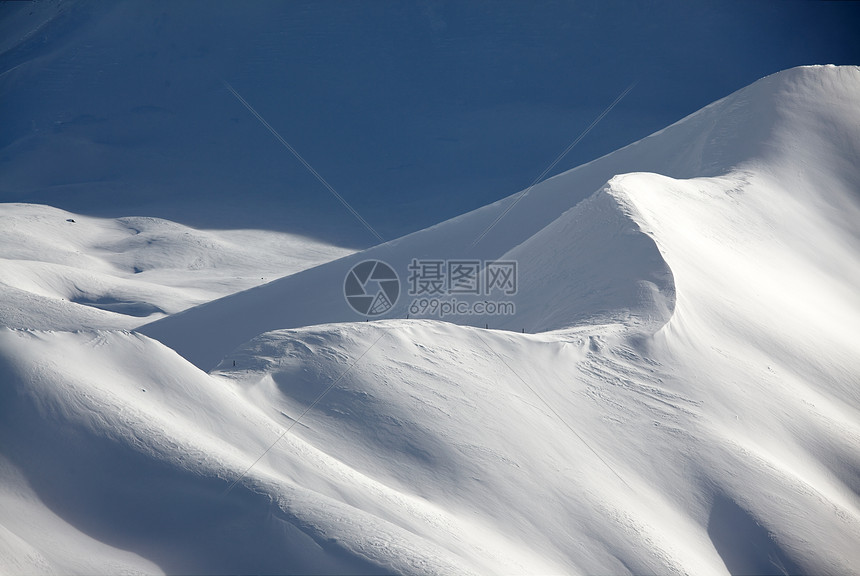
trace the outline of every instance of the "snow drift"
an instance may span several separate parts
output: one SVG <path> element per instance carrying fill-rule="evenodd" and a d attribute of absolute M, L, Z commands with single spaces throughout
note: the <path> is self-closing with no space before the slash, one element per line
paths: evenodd
<path fill-rule="evenodd" d="M 809 67 L 770 76 L 627 148 L 549 180 L 529 191 L 409 236 L 186 310 L 128 333 L 129 313 L 101 311 L 117 323 L 111 330 L 81 314 L 79 331 L 44 329 L 52 319 L 38 300 L 22 299 L 14 327 L 0 330 L 1 548 L 4 569 L 43 572 L 514 573 L 855 573 L 860 562 L 860 335 L 860 168 L 860 68 Z M 409 320 L 402 300 L 383 321 L 362 322 L 343 300 L 343 278 L 353 263 L 376 257 L 402 270 L 412 258 L 515 259 L 521 266 L 516 316 Z M 16 290 L 55 300 L 60 289 L 26 267 L 16 279 Z M 516 205 L 476 246 L 471 243 L 514 201 Z"/>

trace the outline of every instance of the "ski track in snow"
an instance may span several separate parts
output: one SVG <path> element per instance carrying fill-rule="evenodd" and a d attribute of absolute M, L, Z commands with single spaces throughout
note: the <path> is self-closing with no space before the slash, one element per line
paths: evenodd
<path fill-rule="evenodd" d="M 43 206 L 0 204 L 0 568 L 11 573 L 467 573 L 852 574 L 860 564 L 860 292 L 860 174 L 855 164 L 860 145 L 860 68 L 808 67 L 772 75 L 633 145 L 537 185 L 468 255 L 461 251 L 507 207 L 512 198 L 357 254 L 290 235 L 249 231 L 199 231 L 155 218 L 94 219 Z M 409 318 L 402 299 L 385 320 L 359 322 L 343 301 L 343 276 L 357 261 L 378 258 L 401 270 L 413 258 L 464 258 L 518 260 L 521 278 L 514 317 Z"/>

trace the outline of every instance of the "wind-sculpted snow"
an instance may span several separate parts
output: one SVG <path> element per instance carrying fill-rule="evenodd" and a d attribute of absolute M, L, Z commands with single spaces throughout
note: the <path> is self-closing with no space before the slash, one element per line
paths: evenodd
<path fill-rule="evenodd" d="M 166 268 L 158 288 L 135 285 L 133 271 L 97 290 L 114 265 L 154 253 L 139 248 L 107 257 L 79 238 L 80 254 L 66 248 L 41 262 L 6 262 L 14 304 L 0 308 L 16 329 L 0 328 L 0 566 L 9 572 L 74 573 L 156 572 L 187 573 L 856 574 L 860 561 L 860 291 L 860 169 L 860 69 L 819 67 L 797 69 L 767 78 L 626 149 L 543 183 L 529 192 L 392 242 L 175 314 L 135 332 L 122 330 L 143 321 L 108 298 L 168 308 L 171 280 Z M 342 295 L 344 276 L 353 264 L 374 257 L 402 270 L 413 258 L 513 259 L 520 265 L 516 315 L 409 319 L 402 300 L 383 320 L 368 322 L 352 313 Z M 78 259 L 84 272 L 58 273 L 57 254 Z M 518 202 L 476 247 L 470 245 L 512 202 Z"/>
<path fill-rule="evenodd" d="M 265 334 L 246 345 L 209 377 L 150 339 L 121 332 L 62 334 L 4 332 L 4 369 L 11 377 L 4 390 L 3 436 L 16 440 L 4 451 L 38 496 L 63 518 L 51 524 L 52 537 L 72 538 L 77 532 L 148 559 L 167 572 L 304 572 L 489 573 L 553 573 L 656 572 L 721 573 L 723 565 L 762 566 L 772 556 L 813 573 L 845 573 L 851 569 L 860 528 L 856 494 L 858 402 L 825 402 L 839 388 L 831 383 L 776 385 L 757 376 L 750 391 L 722 377 L 765 367 L 718 357 L 708 367 L 713 378 L 682 362 L 666 365 L 662 354 L 644 353 L 624 326 L 601 326 L 543 336 L 484 330 L 430 321 L 401 320 L 324 326 Z M 765 552 L 746 542 L 727 550 L 719 548 L 739 525 L 731 511 L 771 536 Z M 6 528 L 38 543 L 39 539 L 12 520 Z M 323 400 L 304 413 L 332 382 L 337 382 Z M 43 552 L 62 571 L 65 559 Z M 787 430 L 783 412 L 795 415 Z M 769 403 L 749 401 L 764 393 Z"/>
<path fill-rule="evenodd" d="M 463 225 L 456 221 L 362 252 L 199 307 L 143 327 L 141 331 L 164 342 L 203 369 L 209 369 L 238 345 L 264 331 L 358 319 L 343 296 L 344 278 L 351 267 L 363 260 L 380 259 L 400 273 L 402 291 L 406 293 L 409 262 L 415 258 L 463 260 L 463 254 L 484 259 L 518 261 L 519 290 L 511 300 L 517 307 L 516 316 L 452 315 L 444 319 L 466 325 L 495 327 L 534 333 L 588 323 L 625 319 L 659 327 L 669 317 L 674 293 L 670 273 L 651 239 L 642 233 L 613 197 L 601 192 L 580 203 L 525 241 L 508 249 L 507 245 L 469 247 L 470 238 L 461 232 Z M 406 318 L 411 300 L 405 294 L 385 317 Z"/>
<path fill-rule="evenodd" d="M 629 208 L 617 200 L 608 187 L 581 202 L 524 243 L 506 253 L 501 259 L 519 261 L 520 282 L 517 301 L 517 316 L 502 323 L 502 327 L 515 330 L 518 322 L 531 331 L 539 332 L 586 324 L 596 324 L 615 321 L 638 326 L 645 331 L 654 332 L 669 319 L 674 305 L 675 289 L 671 272 L 652 239 L 643 232 L 631 216 Z"/>
<path fill-rule="evenodd" d="M 579 203 L 600 191 L 615 175 L 645 171 L 680 179 L 698 177 L 779 171 L 786 177 L 779 185 L 790 186 L 795 173 L 804 170 L 824 189 L 860 185 L 850 159 L 857 146 L 856 94 L 860 73 L 855 67 L 796 68 L 767 78 L 717 102 L 654 135 L 600 159 L 543 182 L 521 197 L 517 195 L 419 232 L 242 293 L 214 301 L 143 327 L 142 332 L 162 341 L 203 369 L 211 368 L 232 349 L 260 333 L 275 329 L 361 319 L 343 299 L 343 280 L 351 267 L 362 260 L 377 259 L 387 262 L 405 278 L 412 258 L 499 260 L 510 252 L 526 271 L 520 274 L 526 291 L 515 298 L 519 312 L 515 317 L 490 317 L 481 314 L 447 318 L 458 323 L 533 332 L 570 326 L 589 318 L 620 317 L 632 311 L 650 325 L 659 326 L 673 298 L 669 272 L 647 240 L 633 240 L 638 226 L 604 200 L 591 201 L 606 208 L 601 217 L 608 227 L 585 236 L 583 224 L 596 225 L 582 211 L 590 208 Z M 402 298 L 386 317 L 407 317 L 409 300 Z M 473 241 L 515 201 L 515 206 L 475 246 Z M 569 218 L 567 239 L 541 230 L 563 228 Z M 843 218 L 857 207 L 846 204 Z M 816 142 L 815 149 L 806 149 L 804 142 Z M 543 251 L 547 246 L 557 258 Z"/>

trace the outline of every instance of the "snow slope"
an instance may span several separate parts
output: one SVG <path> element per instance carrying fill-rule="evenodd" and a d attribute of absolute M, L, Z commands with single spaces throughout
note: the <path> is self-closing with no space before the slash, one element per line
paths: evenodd
<path fill-rule="evenodd" d="M 114 219 L 103 219 L 72 214 L 49 206 L 25 204 L 0 204 L 0 321 L 6 327 L 73 330 L 80 327 L 128 329 L 181 310 L 342 256 L 352 251 L 295 235 L 255 230 L 210 231 L 198 230 L 157 218 L 133 217 Z"/>
<path fill-rule="evenodd" d="M 17 310 L 16 325 L 0 329 L 0 474 L 0 565 L 8 571 L 222 573 L 523 573 L 852 574 L 860 564 L 860 294 L 860 168 L 860 68 L 797 68 L 767 78 L 626 149 L 547 181 L 529 192 L 475 247 L 469 246 L 515 197 L 406 237 L 173 315 L 128 333 L 128 315 L 54 316 L 29 299 Z M 343 277 L 354 262 L 380 257 L 402 272 L 411 258 L 514 258 L 521 265 L 516 317 L 406 318 L 402 300 L 386 320 L 359 323 L 342 298 Z M 16 289 L 26 294 L 69 295 L 62 272 L 39 276 L 39 263 L 16 275 Z M 119 255 L 86 261 L 87 271 L 118 262 L 133 267 L 145 254 Z M 169 303 L 135 287 L 139 302 Z M 164 268 L 161 286 L 185 285 Z M 79 244 L 88 258 L 97 243 Z"/>

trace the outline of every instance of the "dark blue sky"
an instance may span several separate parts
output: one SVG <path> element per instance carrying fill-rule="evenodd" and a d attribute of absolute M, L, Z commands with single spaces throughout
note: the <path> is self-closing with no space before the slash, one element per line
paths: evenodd
<path fill-rule="evenodd" d="M 634 81 L 635 88 L 554 170 L 556 174 L 641 138 L 766 75 L 798 64 L 860 64 L 860 4 L 844 2 L 381 2 L 148 2 L 64 3 L 59 9 L 22 3 L 0 5 L 0 29 L 8 39 L 0 54 L 0 201 L 42 202 L 78 211 L 114 216 L 135 214 L 167 217 L 200 226 L 292 229 L 366 246 L 374 240 L 222 86 L 226 79 L 387 239 L 423 227 L 524 189 L 621 92 Z M 26 34 L 47 10 L 52 20 L 33 34 Z"/>

